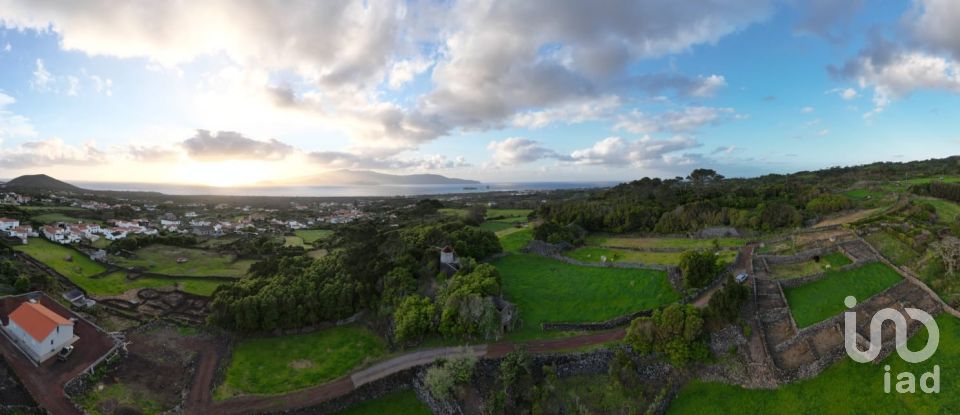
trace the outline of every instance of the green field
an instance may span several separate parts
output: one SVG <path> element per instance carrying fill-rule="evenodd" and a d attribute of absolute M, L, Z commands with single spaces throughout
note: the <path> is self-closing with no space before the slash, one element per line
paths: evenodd
<path fill-rule="evenodd" d="M 226 372 L 224 384 L 215 391 L 216 399 L 222 399 L 243 394 L 278 394 L 321 384 L 344 375 L 368 361 L 372 360 L 386 352 L 385 342 L 368 329 L 358 326 L 343 326 L 306 334 L 242 340 L 233 350 L 232 357 Z"/>
<path fill-rule="evenodd" d="M 326 239 L 333 235 L 333 230 L 319 229 L 313 229 L 311 230 L 297 230 L 293 233 L 297 236 L 301 238 L 304 244 L 311 245 L 316 241 Z"/>
<path fill-rule="evenodd" d="M 873 295 L 883 291 L 902 280 L 901 276 L 894 270 L 879 262 L 874 262 L 854 269 L 843 271 L 827 271 L 826 278 L 797 287 L 784 289 L 785 294 L 792 314 L 799 328 L 806 327 L 843 312 L 846 308 L 843 301 L 848 296 L 852 295 L 859 301 L 863 301 Z"/>
<path fill-rule="evenodd" d="M 29 212 L 57 211 L 82 211 L 87 210 L 80 207 L 66 206 L 18 206 L 19 209 Z"/>
<path fill-rule="evenodd" d="M 921 198 L 922 202 L 928 203 L 934 206 L 939 222 L 947 224 L 952 224 L 956 222 L 958 216 L 960 216 L 960 205 L 946 200 L 934 198 Z"/>
<path fill-rule="evenodd" d="M 960 412 L 960 384 L 953 379 L 960 379 L 960 320 L 944 313 L 936 318 L 941 337 L 938 350 L 930 360 L 912 365 L 904 361 L 894 352 L 880 364 L 860 364 L 846 358 L 814 378 L 793 383 L 771 390 L 750 390 L 722 383 L 694 381 L 683 388 L 669 408 L 669 414 L 903 414 L 943 414 Z M 916 394 L 884 393 L 884 364 L 891 365 L 892 383 L 896 384 L 896 374 L 906 371 L 913 373 L 918 379 L 922 373 L 931 372 L 934 365 L 940 365 L 941 391 L 937 394 L 925 394 L 918 390 Z M 915 351 L 926 345 L 927 333 L 923 330 L 908 341 L 909 348 Z"/>
<path fill-rule="evenodd" d="M 908 245 L 886 231 L 881 231 L 870 234 L 863 238 L 880 252 L 891 262 L 898 266 L 909 265 L 918 258 L 918 254 Z"/>
<path fill-rule="evenodd" d="M 304 247 L 304 241 L 302 237 L 296 236 L 284 236 L 284 246 L 291 247 Z"/>
<path fill-rule="evenodd" d="M 514 229 L 497 232 L 504 252 L 517 253 L 523 248 L 533 239 L 533 234 L 531 228 Z"/>
<path fill-rule="evenodd" d="M 591 235 L 587 237 L 586 244 L 590 246 L 600 246 L 616 248 L 631 248 L 635 249 L 650 248 L 674 248 L 687 250 L 688 249 L 712 248 L 714 239 L 672 238 L 630 237 L 603 235 Z M 739 247 L 746 244 L 746 240 L 741 238 L 717 238 L 716 240 L 720 247 Z"/>
<path fill-rule="evenodd" d="M 81 279 L 107 271 L 102 265 L 91 260 L 85 255 L 78 251 L 40 238 L 30 238 L 28 245 L 15 245 L 14 249 L 27 254 L 50 267 L 71 280 Z M 68 262 L 67 257 L 72 258 Z"/>
<path fill-rule="evenodd" d="M 415 393 L 411 390 L 405 390 L 397 392 L 391 393 L 376 399 L 364 401 L 357 405 L 335 413 L 337 415 L 385 415 L 389 414 L 404 415 L 430 415 L 431 413 L 428 407 L 419 401 Z"/>
<path fill-rule="evenodd" d="M 872 200 L 880 199 L 884 197 L 887 193 L 882 191 L 876 190 L 872 190 L 864 188 L 859 188 L 844 192 L 843 194 L 849 198 L 855 201 Z"/>
<path fill-rule="evenodd" d="M 216 288 L 224 282 L 185 278 L 176 279 L 140 278 L 131 281 L 127 279 L 125 271 L 117 271 L 98 278 L 80 277 L 70 278 L 73 282 L 92 295 L 107 296 L 119 295 L 131 289 L 148 288 L 161 288 L 177 286 L 183 291 L 199 295 L 210 296 Z"/>
<path fill-rule="evenodd" d="M 678 265 L 682 252 L 661 252 L 641 251 L 605 248 L 589 246 L 575 249 L 564 254 L 573 259 L 585 262 L 601 262 L 601 257 L 605 256 L 608 262 L 626 262 L 648 264 L 671 265 Z M 721 260 L 730 263 L 736 257 L 737 251 L 724 250 L 719 252 Z"/>
<path fill-rule="evenodd" d="M 519 331 L 511 334 L 511 338 L 520 339 L 542 336 L 540 324 L 546 322 L 581 322 L 602 321 L 618 316 L 667 304 L 678 300 L 680 296 L 669 283 L 664 272 L 651 270 L 589 267 L 572 265 L 540 256 L 524 254 L 513 254 L 492 262 L 500 270 L 503 289 L 506 299 L 517 304 L 524 325 Z"/>
<path fill-rule="evenodd" d="M 30 220 L 40 222 L 45 224 L 49 224 L 57 222 L 74 223 L 80 222 L 80 219 L 60 213 L 45 213 L 32 216 Z"/>
<path fill-rule="evenodd" d="M 122 267 L 138 267 L 150 272 L 167 275 L 186 276 L 220 276 L 239 277 L 244 276 L 254 260 L 234 260 L 234 256 L 206 250 L 155 244 L 134 251 L 136 258 L 126 258 L 118 256 L 110 256 L 111 261 Z M 187 258 L 187 263 L 177 263 L 177 258 Z"/>
<path fill-rule="evenodd" d="M 777 279 L 801 277 L 819 273 L 831 269 L 833 269 L 853 263 L 850 259 L 840 252 L 833 252 L 821 258 L 819 262 L 811 260 L 793 264 L 771 265 L 771 277 Z"/>

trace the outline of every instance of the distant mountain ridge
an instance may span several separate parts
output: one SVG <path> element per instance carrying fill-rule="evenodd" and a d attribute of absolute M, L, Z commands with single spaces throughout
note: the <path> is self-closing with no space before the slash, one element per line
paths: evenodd
<path fill-rule="evenodd" d="M 56 179 L 44 174 L 37 174 L 35 175 L 26 175 L 20 176 L 2 184 L 2 189 L 17 190 L 48 190 L 71 191 L 80 191 L 84 189 Z"/>
<path fill-rule="evenodd" d="M 479 181 L 455 178 L 451 178 L 436 174 L 425 174 L 395 175 L 362 170 L 355 170 L 343 169 L 328 172 L 318 175 L 295 179 L 283 184 L 318 185 L 444 185 L 473 185 L 480 184 Z"/>

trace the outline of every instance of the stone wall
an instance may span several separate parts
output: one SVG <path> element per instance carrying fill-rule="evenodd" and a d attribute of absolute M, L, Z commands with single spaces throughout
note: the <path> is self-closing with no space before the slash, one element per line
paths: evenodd
<path fill-rule="evenodd" d="M 621 316 L 602 322 L 587 322 L 577 323 L 573 322 L 541 323 L 541 329 L 545 331 L 594 331 L 605 330 L 628 325 L 633 320 L 638 317 L 645 316 L 650 316 L 653 310 L 645 310 Z"/>

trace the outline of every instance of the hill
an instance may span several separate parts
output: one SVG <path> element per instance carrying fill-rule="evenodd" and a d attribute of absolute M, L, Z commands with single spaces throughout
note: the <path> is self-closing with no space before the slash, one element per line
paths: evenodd
<path fill-rule="evenodd" d="M 78 187 L 43 174 L 37 174 L 35 175 L 26 175 L 20 176 L 7 182 L 2 185 L 2 189 L 17 190 L 47 190 L 70 191 L 79 191 L 84 190 Z"/>
<path fill-rule="evenodd" d="M 291 184 L 314 185 L 446 185 L 469 184 L 480 184 L 478 181 L 446 177 L 441 175 L 433 174 L 394 175 L 369 171 L 363 171 L 342 169 L 328 172 L 318 175 L 293 180 Z"/>

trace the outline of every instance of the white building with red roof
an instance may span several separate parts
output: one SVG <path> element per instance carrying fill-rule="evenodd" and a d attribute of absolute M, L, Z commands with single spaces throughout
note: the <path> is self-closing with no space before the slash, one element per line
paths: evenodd
<path fill-rule="evenodd" d="M 0 217 L 0 231 L 7 231 L 13 228 L 20 226 L 19 220 L 10 218 Z"/>
<path fill-rule="evenodd" d="M 34 300 L 30 300 L 19 305 L 8 317 L 8 324 L 2 328 L 23 351 L 35 361 L 40 363 L 55 355 L 63 348 L 76 342 L 80 338 L 74 335 L 74 322 L 69 319 L 58 314 Z"/>

